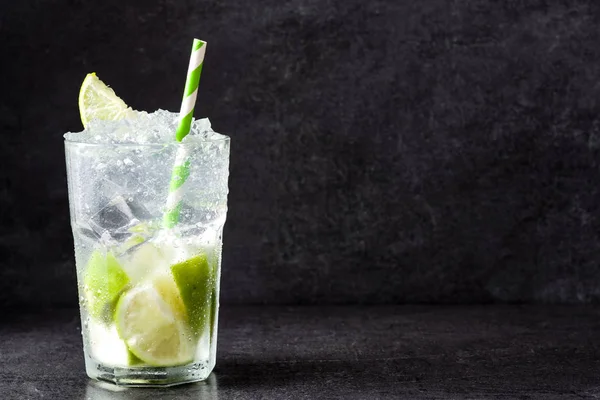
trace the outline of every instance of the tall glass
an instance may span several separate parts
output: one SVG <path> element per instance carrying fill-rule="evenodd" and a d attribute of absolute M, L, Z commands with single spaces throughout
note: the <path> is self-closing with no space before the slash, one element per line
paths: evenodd
<path fill-rule="evenodd" d="M 88 377 L 129 386 L 161 386 L 203 380 L 208 377 L 215 364 L 222 237 L 227 208 L 229 149 L 230 139 L 224 136 L 208 138 L 188 137 L 184 143 L 162 144 L 92 144 L 65 139 L 70 212 L 74 240 L 85 363 Z M 176 154 L 186 153 L 189 164 L 189 174 L 182 190 L 179 222 L 173 227 L 166 229 L 163 220 Z"/>

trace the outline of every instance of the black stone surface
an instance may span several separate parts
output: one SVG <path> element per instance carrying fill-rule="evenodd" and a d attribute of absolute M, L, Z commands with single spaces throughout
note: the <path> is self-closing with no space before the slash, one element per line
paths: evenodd
<path fill-rule="evenodd" d="M 12 316 L 0 326 L 0 391 L 3 399 L 84 399 L 88 400 L 123 399 L 358 399 L 550 399 L 597 399 L 600 395 L 600 310 L 596 307 L 445 306 L 297 307 L 230 307 L 222 308 L 217 368 L 207 384 L 194 384 L 165 389 L 119 389 L 115 386 L 93 383 L 84 374 L 79 321 L 76 311 L 63 310 L 37 315 Z"/>
<path fill-rule="evenodd" d="M 0 2 L 0 135 L 0 304 L 10 307 L 53 305 L 76 306 L 75 277 L 68 214 L 62 132 L 80 129 L 76 99 L 84 74 L 95 71 L 135 108 L 178 110 L 191 40 L 194 35 L 209 41 L 196 116 L 210 116 L 216 129 L 232 136 L 230 211 L 226 229 L 222 298 L 227 303 L 594 302 L 600 300 L 600 190 L 600 56 L 599 3 L 595 0 L 560 1 L 330 0 L 249 1 L 241 0 L 50 1 L 25 0 Z"/>

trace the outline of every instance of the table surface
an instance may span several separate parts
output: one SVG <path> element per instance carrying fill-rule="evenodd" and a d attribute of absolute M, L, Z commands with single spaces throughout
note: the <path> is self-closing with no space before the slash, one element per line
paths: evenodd
<path fill-rule="evenodd" d="M 89 380 L 84 373 L 79 321 L 76 309 L 5 315 L 0 326 L 0 397 L 4 399 L 216 399 L 566 399 L 600 399 L 600 307 L 530 306 L 364 306 L 316 307 L 224 306 L 221 310 L 217 367 L 207 382 L 162 389 L 122 388 Z"/>

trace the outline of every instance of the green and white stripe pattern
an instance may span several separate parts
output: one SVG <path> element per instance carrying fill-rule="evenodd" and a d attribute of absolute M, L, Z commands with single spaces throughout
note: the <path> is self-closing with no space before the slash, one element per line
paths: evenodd
<path fill-rule="evenodd" d="M 194 108 L 196 100 L 200 77 L 202 70 L 206 47 L 206 42 L 196 39 L 194 39 L 187 75 L 187 77 L 182 104 L 180 111 L 180 119 L 178 128 L 177 129 L 176 138 L 179 142 L 189 133 L 193 117 Z"/>
<path fill-rule="evenodd" d="M 176 138 L 180 143 L 189 132 L 191 127 L 198 88 L 206 47 L 206 42 L 194 38 L 182 104 L 181 106 L 179 124 L 176 133 Z M 184 185 L 190 173 L 190 163 L 188 151 L 185 145 L 179 145 L 171 178 L 165 213 L 163 219 L 163 226 L 168 229 L 172 228 L 178 223 L 184 191 Z"/>
<path fill-rule="evenodd" d="M 190 173 L 190 164 L 188 151 L 186 150 L 185 145 L 182 145 L 180 149 L 177 151 L 175 163 L 172 174 L 169 190 L 169 194 L 167 198 L 166 211 L 163 218 L 163 226 L 169 229 L 174 227 L 178 223 L 179 219 L 184 191 L 184 185 Z"/>

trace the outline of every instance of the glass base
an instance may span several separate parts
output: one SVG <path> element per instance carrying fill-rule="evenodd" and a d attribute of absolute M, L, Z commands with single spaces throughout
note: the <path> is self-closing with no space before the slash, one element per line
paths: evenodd
<path fill-rule="evenodd" d="M 152 367 L 148 366 L 138 367 L 119 367 L 109 366 L 86 357 L 86 370 L 87 374 L 90 378 L 115 384 L 119 386 L 136 387 L 164 387 L 206 380 L 210 374 L 214 366 L 210 364 L 208 360 L 192 363 L 184 366 L 168 367 Z"/>

